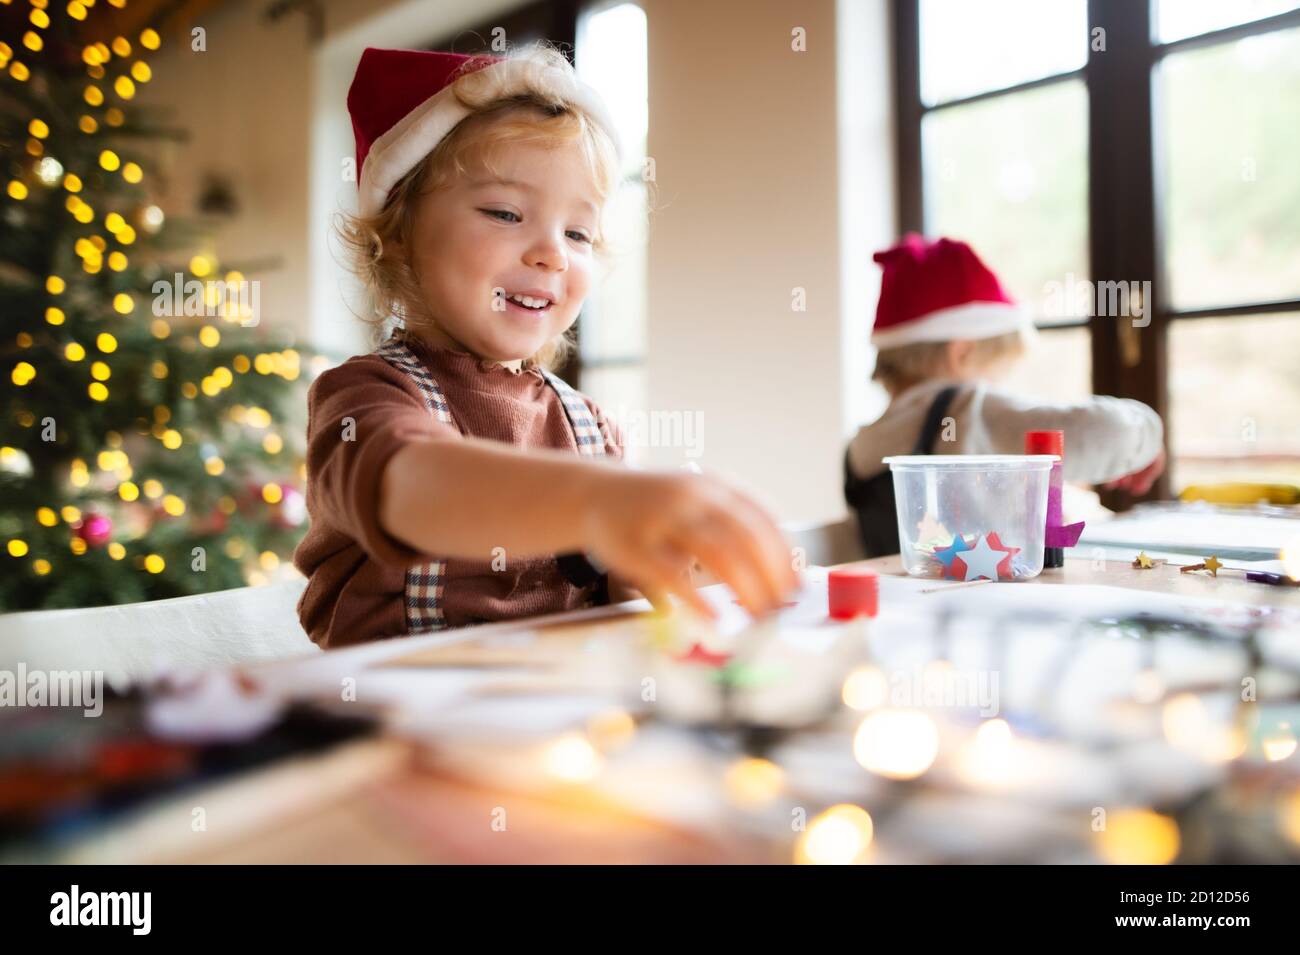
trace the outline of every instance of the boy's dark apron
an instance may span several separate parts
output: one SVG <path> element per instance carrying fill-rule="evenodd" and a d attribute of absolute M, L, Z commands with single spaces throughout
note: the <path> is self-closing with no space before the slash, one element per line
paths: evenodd
<path fill-rule="evenodd" d="M 892 472 L 889 468 L 867 479 L 858 478 L 852 472 L 846 451 L 844 467 L 846 501 L 856 514 L 865 557 L 870 558 L 899 553 L 898 521 Z M 910 453 L 914 455 L 930 455 L 949 405 L 961 386 L 950 386 L 939 392 L 932 401 L 915 445 Z"/>

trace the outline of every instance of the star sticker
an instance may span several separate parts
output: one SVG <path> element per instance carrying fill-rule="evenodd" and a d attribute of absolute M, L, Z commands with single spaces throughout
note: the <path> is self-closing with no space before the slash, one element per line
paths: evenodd
<path fill-rule="evenodd" d="M 679 662 L 688 662 L 699 663 L 715 667 L 725 666 L 732 655 L 727 653 L 713 653 L 698 643 L 693 643 L 689 651 L 674 658 Z"/>
<path fill-rule="evenodd" d="M 938 522 L 928 511 L 918 524 L 918 535 L 917 539 L 919 547 L 937 549 L 941 547 L 946 547 L 953 541 L 953 536 L 942 523 Z"/>
<path fill-rule="evenodd" d="M 958 573 L 963 573 L 965 568 L 959 569 L 955 566 L 961 564 L 957 554 L 971 550 L 970 546 L 961 535 L 957 535 L 947 547 L 936 549 L 933 556 L 943 564 L 945 577 L 956 577 Z"/>
<path fill-rule="evenodd" d="M 1150 569 L 1154 567 L 1154 563 L 1152 559 L 1143 552 L 1140 552 L 1131 563 L 1134 568 L 1146 569 Z"/>
<path fill-rule="evenodd" d="M 1180 572 L 1184 573 L 1192 571 L 1203 570 L 1209 570 L 1213 576 L 1217 578 L 1217 570 L 1223 567 L 1222 563 L 1218 560 L 1216 556 L 1212 555 L 1205 558 L 1203 562 L 1191 565 L 1180 567 Z"/>
<path fill-rule="evenodd" d="M 964 580 L 971 581 L 983 577 L 994 581 L 1011 576 L 1011 559 L 1020 549 L 1003 545 L 995 532 L 990 532 L 981 539 L 977 538 L 975 547 L 969 549 L 954 561 L 954 569 L 964 571 Z"/>

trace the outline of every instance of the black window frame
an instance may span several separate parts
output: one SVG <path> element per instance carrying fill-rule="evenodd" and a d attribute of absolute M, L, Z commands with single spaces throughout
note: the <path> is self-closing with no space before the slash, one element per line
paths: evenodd
<path fill-rule="evenodd" d="M 1103 316 L 1043 326 L 1043 332 L 1085 326 L 1090 330 L 1093 392 L 1139 399 L 1154 409 L 1166 423 L 1165 440 L 1169 446 L 1168 331 L 1172 321 L 1300 311 L 1300 298 L 1266 302 L 1242 302 L 1180 310 L 1165 306 L 1169 298 L 1163 266 L 1159 131 L 1156 125 L 1156 70 L 1168 54 L 1300 26 L 1300 9 L 1165 43 L 1155 39 L 1154 0 L 1087 0 L 1088 38 L 1099 28 L 1104 31 L 1105 51 L 1090 50 L 1083 68 L 931 105 L 923 103 L 920 81 L 920 0 L 891 0 L 894 64 L 898 233 L 924 232 L 924 181 L 921 130 L 925 114 L 1081 78 L 1088 92 L 1088 246 L 1092 281 L 1151 281 L 1150 326 L 1139 331 L 1129 322 Z M 1114 509 L 1130 506 L 1134 499 L 1103 491 L 1103 502 Z M 1168 498 L 1170 489 L 1167 471 L 1145 498 Z"/>

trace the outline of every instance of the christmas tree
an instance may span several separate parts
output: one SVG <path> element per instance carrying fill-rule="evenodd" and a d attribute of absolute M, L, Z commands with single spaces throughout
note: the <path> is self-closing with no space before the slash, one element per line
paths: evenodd
<path fill-rule="evenodd" d="M 148 58 L 162 43 L 154 29 L 112 38 L 95 18 L 127 0 L 74 0 L 61 8 L 0 0 L 0 149 L 4 195 L 0 197 L 0 558 L 0 610 L 97 605 L 176 596 L 259 583 L 291 571 L 286 562 L 304 528 L 300 450 L 275 425 L 285 409 L 302 405 L 301 357 L 288 340 L 272 338 L 260 322 L 258 282 L 218 264 L 210 251 L 194 255 L 201 226 L 167 220 L 150 193 L 151 150 L 167 132 L 131 101 L 153 77 Z"/>

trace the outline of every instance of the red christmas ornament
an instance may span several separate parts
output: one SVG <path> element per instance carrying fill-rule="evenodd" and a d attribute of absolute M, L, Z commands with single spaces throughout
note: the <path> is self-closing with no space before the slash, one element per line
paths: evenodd
<path fill-rule="evenodd" d="M 225 532 L 229 522 L 227 514 L 219 509 L 215 509 L 208 514 L 200 518 L 196 518 L 192 525 L 195 532 L 202 534 L 220 534 Z"/>
<path fill-rule="evenodd" d="M 92 512 L 85 515 L 77 524 L 74 529 L 77 537 L 84 541 L 90 548 L 99 548 L 108 543 L 112 535 L 113 527 L 111 519 L 104 515 Z"/>

